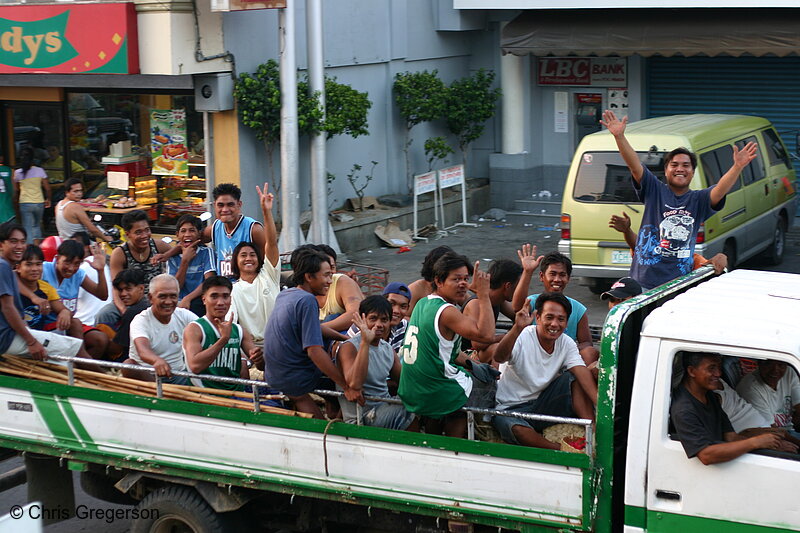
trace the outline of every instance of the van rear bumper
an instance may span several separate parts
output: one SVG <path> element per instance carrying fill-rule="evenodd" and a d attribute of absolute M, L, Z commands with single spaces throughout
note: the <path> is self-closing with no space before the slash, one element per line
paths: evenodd
<path fill-rule="evenodd" d="M 580 265 L 573 265 L 572 277 L 607 278 L 612 279 L 617 279 L 628 275 L 630 267 L 625 265 L 617 266 L 602 266 Z"/>
<path fill-rule="evenodd" d="M 583 265 L 573 263 L 572 277 L 602 278 L 617 279 L 628 275 L 630 269 L 630 265 Z M 558 242 L 558 251 L 572 259 L 571 254 L 571 241 L 563 239 Z"/>

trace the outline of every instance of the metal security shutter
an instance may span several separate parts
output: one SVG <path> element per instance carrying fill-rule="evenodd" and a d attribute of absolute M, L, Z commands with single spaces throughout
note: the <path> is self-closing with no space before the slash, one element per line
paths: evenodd
<path fill-rule="evenodd" d="M 795 136 L 800 128 L 800 57 L 652 57 L 647 59 L 647 78 L 649 95 L 647 113 L 648 117 L 693 113 L 721 113 L 755 115 L 769 119 L 780 133 L 789 150 L 796 153 Z"/>

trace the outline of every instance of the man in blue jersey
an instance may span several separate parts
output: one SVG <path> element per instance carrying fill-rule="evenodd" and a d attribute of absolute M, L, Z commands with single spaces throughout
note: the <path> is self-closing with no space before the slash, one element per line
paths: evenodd
<path fill-rule="evenodd" d="M 215 251 L 217 273 L 227 277 L 232 277 L 231 258 L 234 249 L 240 242 L 253 242 L 257 250 L 263 250 L 266 242 L 266 235 L 262 224 L 251 217 L 244 216 L 241 212 L 242 204 L 240 187 L 230 183 L 223 183 L 216 186 L 212 191 L 214 210 L 216 219 L 211 226 L 204 229 L 202 237 L 203 242 L 211 242 Z"/>

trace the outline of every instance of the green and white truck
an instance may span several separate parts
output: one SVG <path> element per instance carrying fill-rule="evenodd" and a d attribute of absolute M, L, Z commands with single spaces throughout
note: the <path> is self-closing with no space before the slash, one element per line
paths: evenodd
<path fill-rule="evenodd" d="M 750 453 L 728 463 L 710 466 L 687 458 L 679 442 L 669 435 L 668 414 L 675 358 L 685 351 L 715 351 L 730 358 L 775 359 L 787 362 L 791 372 L 800 369 L 800 275 L 740 270 L 717 277 L 706 267 L 617 306 L 610 312 L 602 331 L 597 421 L 589 427 L 587 453 L 580 454 L 382 429 L 126 394 L 0 375 L 0 445 L 52 466 L 28 471 L 29 483 L 46 484 L 52 494 L 58 493 L 63 472 L 80 471 L 85 489 L 98 497 L 140 506 L 131 531 L 215 531 L 278 528 L 300 531 L 318 530 L 322 523 L 339 524 L 352 531 L 518 531 L 677 532 L 702 531 L 749 532 L 800 531 L 800 508 L 795 501 L 800 461 L 776 452 Z"/>

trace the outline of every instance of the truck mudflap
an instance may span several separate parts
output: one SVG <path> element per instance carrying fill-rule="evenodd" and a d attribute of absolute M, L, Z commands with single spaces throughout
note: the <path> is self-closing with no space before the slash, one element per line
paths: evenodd
<path fill-rule="evenodd" d="M 0 446 L 135 471 L 183 477 L 218 484 L 322 499 L 526 531 L 547 528 L 589 531 L 596 483 L 591 455 L 527 448 L 500 443 L 476 441 L 318 420 L 122 393 L 0 375 L 0 410 L 3 422 L 0 428 Z M 481 416 L 485 410 L 472 409 L 472 415 Z"/>

